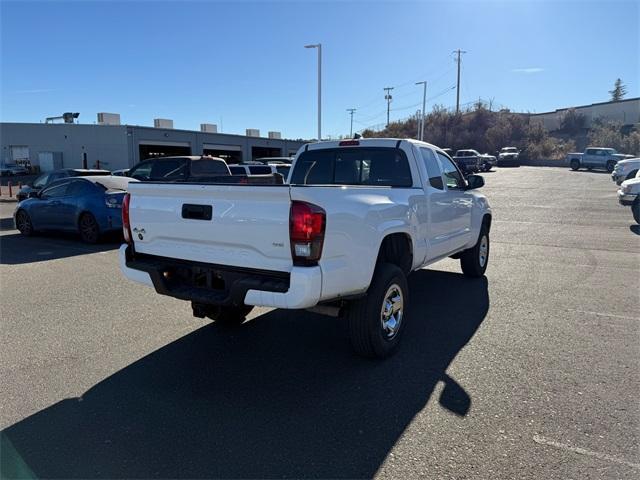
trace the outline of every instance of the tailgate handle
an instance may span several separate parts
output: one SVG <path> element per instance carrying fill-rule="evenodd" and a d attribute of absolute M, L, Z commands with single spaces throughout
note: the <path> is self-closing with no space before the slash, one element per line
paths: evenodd
<path fill-rule="evenodd" d="M 182 209 L 182 218 L 188 219 L 203 220 L 212 220 L 212 205 L 183 204 Z"/>

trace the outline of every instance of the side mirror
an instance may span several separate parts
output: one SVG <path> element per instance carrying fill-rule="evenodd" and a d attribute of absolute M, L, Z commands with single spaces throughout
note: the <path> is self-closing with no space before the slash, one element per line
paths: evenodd
<path fill-rule="evenodd" d="M 484 184 L 484 179 L 482 176 L 476 175 L 469 175 L 466 180 L 467 180 L 467 185 L 466 190 L 468 190 L 480 188 L 485 185 Z"/>

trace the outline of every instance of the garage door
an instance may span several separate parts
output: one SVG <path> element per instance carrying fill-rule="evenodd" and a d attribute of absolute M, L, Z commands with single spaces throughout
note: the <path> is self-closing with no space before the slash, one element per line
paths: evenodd
<path fill-rule="evenodd" d="M 17 163 L 21 161 L 29 160 L 29 147 L 22 145 L 14 145 L 10 147 L 11 153 L 11 157 L 12 163 Z"/>

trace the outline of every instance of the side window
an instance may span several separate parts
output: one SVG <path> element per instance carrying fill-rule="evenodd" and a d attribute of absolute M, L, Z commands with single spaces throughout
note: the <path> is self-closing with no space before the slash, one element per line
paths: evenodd
<path fill-rule="evenodd" d="M 443 154 L 437 151 L 437 154 L 442 166 L 443 175 L 445 183 L 448 189 L 464 189 L 465 183 L 462 176 L 457 168 L 450 159 Z"/>
<path fill-rule="evenodd" d="M 271 174 L 272 172 L 270 167 L 268 166 L 251 166 L 250 165 L 249 170 L 252 175 L 260 175 Z"/>
<path fill-rule="evenodd" d="M 68 186 L 66 194 L 70 196 L 77 196 L 90 194 L 94 191 L 95 187 L 92 183 L 87 181 L 81 180 L 74 180 L 68 184 Z"/>
<path fill-rule="evenodd" d="M 289 173 L 290 169 L 290 167 L 288 166 L 277 166 L 276 169 L 277 173 L 278 173 L 282 174 L 285 178 L 286 179 Z"/>
<path fill-rule="evenodd" d="M 426 168 L 429 179 L 429 183 L 432 187 L 440 190 L 444 190 L 444 186 L 442 178 L 441 170 L 435 155 L 432 150 L 427 148 L 421 147 L 420 150 L 421 156 Z"/>
<path fill-rule="evenodd" d="M 48 187 L 42 191 L 41 198 L 46 199 L 58 198 L 66 196 L 68 187 L 70 182 L 64 181 L 62 182 L 58 182 Z"/>
<path fill-rule="evenodd" d="M 231 166 L 230 164 L 229 168 L 230 170 L 232 175 L 245 175 L 246 173 L 244 167 L 240 166 Z"/>
<path fill-rule="evenodd" d="M 158 180 L 160 181 L 181 179 L 185 177 L 187 165 L 187 160 L 183 158 L 179 158 L 175 159 L 159 159 L 152 163 L 150 178 L 153 180 Z"/>
<path fill-rule="evenodd" d="M 148 161 L 149 162 L 144 162 L 137 165 L 137 166 L 130 170 L 129 175 L 131 177 L 138 180 L 148 180 L 150 177 L 152 165 L 152 162 Z"/>
<path fill-rule="evenodd" d="M 586 155 L 594 155 L 596 151 L 595 149 L 587 149 L 585 152 Z"/>
<path fill-rule="evenodd" d="M 51 173 L 49 177 L 48 182 L 51 183 L 55 181 L 67 177 L 65 176 L 68 176 L 63 173 Z"/>

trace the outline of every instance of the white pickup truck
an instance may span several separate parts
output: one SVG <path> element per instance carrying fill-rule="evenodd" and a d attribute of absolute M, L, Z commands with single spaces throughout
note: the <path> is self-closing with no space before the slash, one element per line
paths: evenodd
<path fill-rule="evenodd" d="M 488 264 L 491 210 L 485 196 L 472 191 L 485 183 L 481 176 L 472 175 L 465 179 L 450 157 L 433 145 L 412 140 L 384 139 L 363 139 L 309 144 L 301 148 L 294 159 L 288 185 L 251 185 L 174 182 L 140 182 L 132 185 L 123 205 L 124 244 L 120 250 L 121 270 L 127 278 L 154 287 L 158 293 L 192 302 L 193 315 L 228 325 L 241 324 L 253 305 L 289 309 L 306 309 L 347 318 L 353 348 L 362 356 L 382 358 L 392 353 L 398 345 L 406 322 L 409 295 L 407 274 L 449 256 L 460 259 L 462 271 L 470 277 L 483 276 Z"/>

